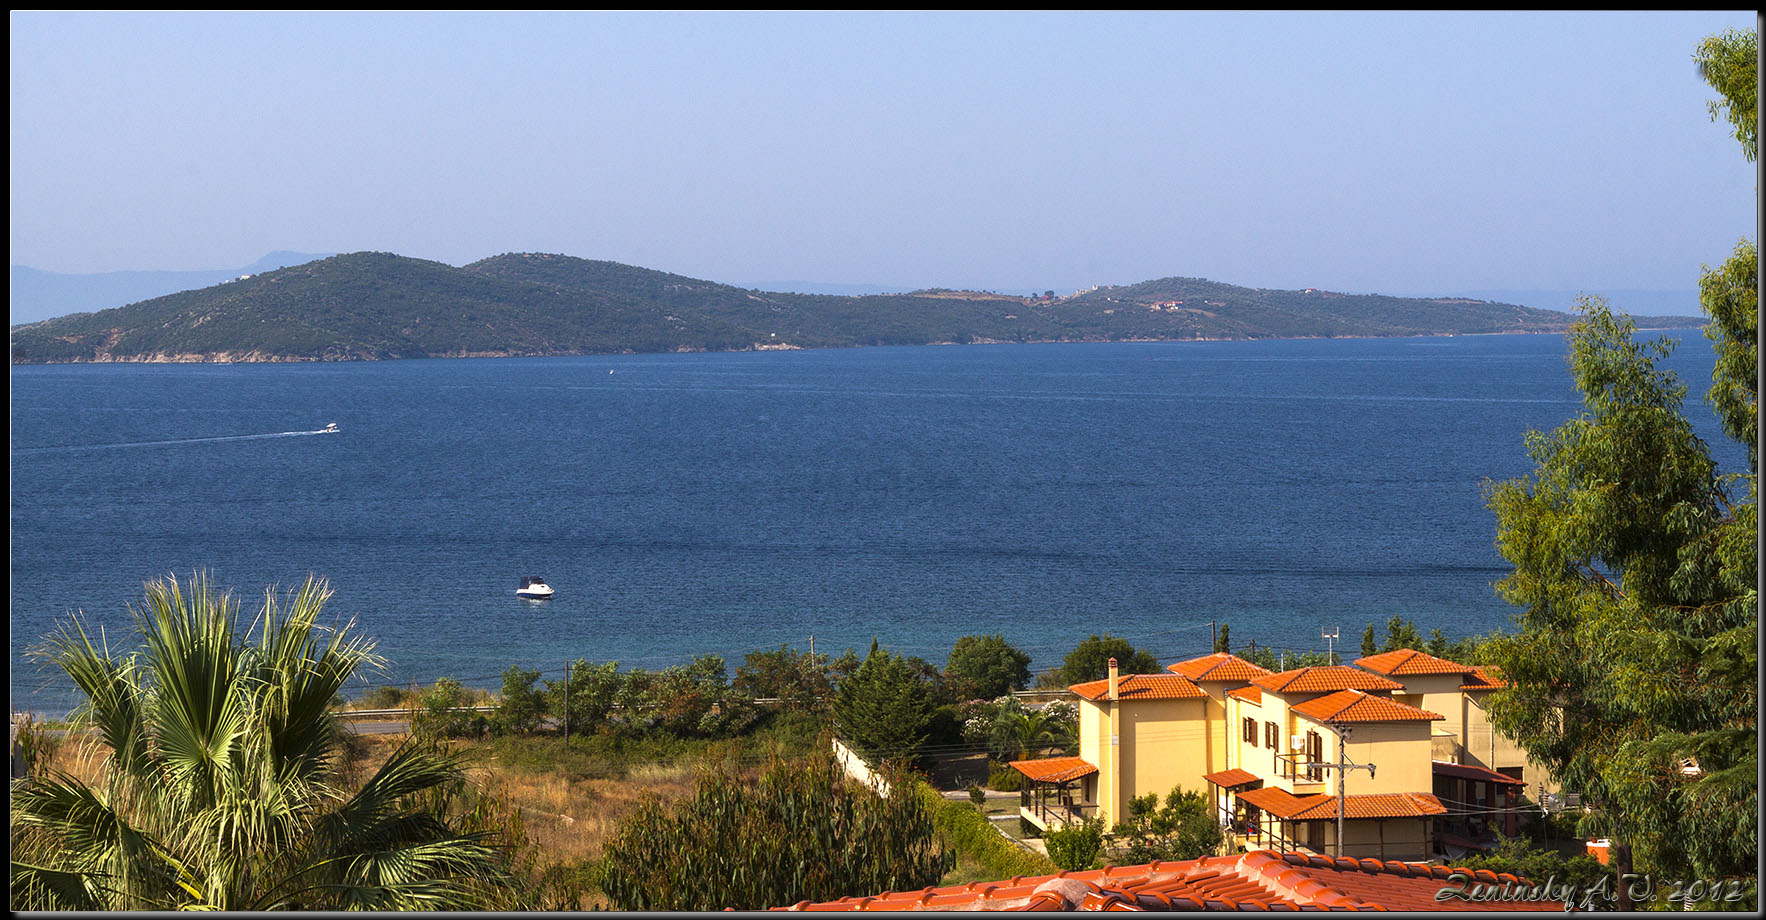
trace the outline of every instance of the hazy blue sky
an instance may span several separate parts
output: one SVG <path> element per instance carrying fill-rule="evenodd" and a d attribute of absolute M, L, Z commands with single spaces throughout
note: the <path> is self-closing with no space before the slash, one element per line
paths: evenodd
<path fill-rule="evenodd" d="M 1754 13 L 1128 14 L 196 14 L 11 13 L 11 262 L 57 272 L 232 268 L 272 251 L 381 250 L 457 264 L 508 251 L 545 251 L 624 262 L 722 281 L 784 280 L 1058 291 L 1182 274 L 1265 287 L 1410 292 L 1503 288 L 1685 289 L 1755 229 L 1755 173 L 1725 124 L 1712 124 L 1691 55 L 1702 36 L 1755 25 Z"/>

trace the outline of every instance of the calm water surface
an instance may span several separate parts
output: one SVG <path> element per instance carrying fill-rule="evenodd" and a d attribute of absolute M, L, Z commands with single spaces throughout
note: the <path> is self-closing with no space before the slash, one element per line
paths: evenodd
<path fill-rule="evenodd" d="M 254 609 L 265 586 L 297 584 L 309 571 L 331 579 L 331 613 L 356 618 L 392 663 L 373 684 L 455 677 L 490 687 L 511 663 L 553 672 L 577 656 L 655 669 L 703 653 L 723 654 L 732 671 L 745 652 L 785 644 L 833 652 L 871 642 L 942 663 L 957 636 L 1000 631 L 1048 668 L 1089 633 L 1111 631 L 1169 660 L 1206 651 L 1210 619 L 1231 623 L 1235 644 L 1321 649 L 1320 627 L 1337 627 L 1352 649 L 1366 624 L 1400 614 L 1453 636 L 1505 626 L 1510 612 L 1490 588 L 1504 573 L 1481 484 L 1527 473 L 1524 432 L 1554 427 L 1580 410 L 1557 335 L 1425 339 L 895 348 L 825 351 L 304 365 L 15 367 L 12 372 L 11 656 L 13 705 L 60 711 L 71 699 L 62 681 L 27 658 L 26 649 L 76 608 L 116 640 L 145 579 L 204 568 Z M 1694 393 L 1688 412 L 1731 469 L 1743 463 L 1700 401 L 1712 366 L 1710 347 L 1692 330 L 1673 362 Z M 544 575 L 559 593 L 544 604 L 514 598 L 519 576 Z"/>

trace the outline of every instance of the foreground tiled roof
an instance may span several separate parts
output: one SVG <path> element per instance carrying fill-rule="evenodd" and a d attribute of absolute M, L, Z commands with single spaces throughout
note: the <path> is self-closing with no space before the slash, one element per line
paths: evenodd
<path fill-rule="evenodd" d="M 1390 690 L 1403 689 L 1403 685 L 1388 678 L 1357 668 L 1343 665 L 1305 667 L 1269 675 L 1252 680 L 1252 684 L 1267 692 L 1288 693 L 1328 693 L 1346 689 L 1371 690 Z"/>
<path fill-rule="evenodd" d="M 1291 711 L 1321 721 L 1333 721 L 1346 723 L 1443 720 L 1444 716 L 1383 697 L 1373 696 L 1358 690 L 1343 690 L 1294 705 Z"/>
<path fill-rule="evenodd" d="M 1526 786 L 1525 782 L 1495 771 L 1477 765 L 1457 764 L 1440 761 L 1432 761 L 1432 771 L 1434 775 L 1478 781 L 1492 782 L 1499 785 Z"/>
<path fill-rule="evenodd" d="M 1460 689 L 1465 690 L 1499 689 L 1508 686 L 1493 669 L 1475 665 L 1463 678 Z"/>
<path fill-rule="evenodd" d="M 1444 814 L 1447 810 L 1434 795 L 1419 793 L 1378 793 L 1344 796 L 1344 814 L 1347 819 L 1416 818 Z M 1325 794 L 1297 796 L 1277 787 L 1269 787 L 1236 793 L 1238 799 L 1285 820 L 1324 820 L 1337 818 L 1337 796 Z"/>
<path fill-rule="evenodd" d="M 1038 782 L 1063 782 L 1098 772 L 1098 767 L 1078 757 L 1060 757 L 1035 760 L 1013 761 L 1008 765 L 1017 770 L 1030 780 Z"/>
<path fill-rule="evenodd" d="M 1444 889 L 1463 889 L 1470 884 L 1530 886 L 1528 879 L 1482 870 L 1458 870 L 1422 864 L 1256 851 L 1243 854 L 1010 879 L 962 886 L 843 898 L 828 902 L 801 902 L 783 910 L 836 911 L 969 910 L 1316 910 L 1320 909 L 1424 911 L 1461 910 L 1563 910 L 1560 901 L 1441 901 L 1436 895 Z M 1462 873 L 1467 882 L 1453 880 L 1454 872 Z"/>
<path fill-rule="evenodd" d="M 1471 667 L 1407 648 L 1357 659 L 1354 664 L 1366 669 L 1390 676 L 1466 674 L 1472 671 Z"/>
<path fill-rule="evenodd" d="M 1118 698 L 1122 700 L 1204 698 L 1208 694 L 1187 678 L 1173 674 L 1150 675 L 1144 674 L 1120 675 L 1118 685 Z M 1107 678 L 1071 686 L 1070 690 L 1088 700 L 1097 701 L 1108 699 L 1109 682 Z"/>
<path fill-rule="evenodd" d="M 1168 665 L 1166 670 L 1198 682 L 1225 681 L 1248 681 L 1272 673 L 1267 669 L 1227 653 L 1219 652 Z"/>
<path fill-rule="evenodd" d="M 1262 690 L 1254 685 L 1243 686 L 1226 692 L 1226 696 L 1242 699 L 1255 704 L 1261 704 Z"/>

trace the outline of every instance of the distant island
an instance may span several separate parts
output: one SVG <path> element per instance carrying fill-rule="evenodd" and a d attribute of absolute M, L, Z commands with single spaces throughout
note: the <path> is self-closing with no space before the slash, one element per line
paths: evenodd
<path fill-rule="evenodd" d="M 825 348 L 894 345 L 1369 337 L 1563 332 L 1576 318 L 1568 313 L 1466 298 L 1420 298 L 1247 288 L 1200 279 L 1176 277 L 1057 295 L 1052 290 L 1036 296 L 936 289 L 858 296 L 766 292 L 605 261 L 532 253 L 501 255 L 460 267 L 384 253 L 365 252 L 339 255 L 97 312 L 81 313 L 11 327 L 12 363 L 345 361 L 436 357 L 531 356 Z M 1644 325 L 1672 327 L 1702 325 L 1700 317 L 1656 317 Z"/>

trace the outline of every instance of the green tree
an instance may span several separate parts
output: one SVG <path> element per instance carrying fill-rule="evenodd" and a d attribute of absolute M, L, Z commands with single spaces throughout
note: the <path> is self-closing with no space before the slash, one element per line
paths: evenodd
<path fill-rule="evenodd" d="M 1156 674 L 1162 671 L 1153 655 L 1132 645 L 1128 640 L 1105 634 L 1101 636 L 1094 634 L 1081 642 L 1065 658 L 1059 672 L 1061 681 L 1067 686 L 1107 678 L 1109 658 L 1117 659 L 1119 672 L 1123 674 Z"/>
<path fill-rule="evenodd" d="M 1230 653 L 1231 648 L 1230 641 L 1230 625 L 1222 622 L 1213 650 L 1222 653 Z"/>
<path fill-rule="evenodd" d="M 463 775 L 455 758 L 419 743 L 407 743 L 354 792 L 346 788 L 338 757 L 344 740 L 328 706 L 356 668 L 377 663 L 371 644 L 346 626 L 327 630 L 316 622 L 330 591 L 312 578 L 281 602 L 269 591 L 252 631 L 239 629 L 237 603 L 198 575 L 186 594 L 175 578 L 147 584 L 142 607 L 130 607 L 145 647 L 119 658 L 95 646 L 79 616 L 48 638 L 40 653 L 65 671 L 86 698 L 76 716 L 106 752 L 97 786 L 67 774 L 42 775 L 14 788 L 12 799 L 12 907 L 32 910 L 229 909 L 468 909 L 482 905 L 485 891 L 507 887 L 504 859 L 486 836 L 461 829 L 451 813 Z"/>
<path fill-rule="evenodd" d="M 535 670 L 526 670 L 516 666 L 512 666 L 503 673 L 501 695 L 492 720 L 498 732 L 524 734 L 535 731 L 546 713 L 545 694 L 535 686 L 542 672 Z"/>
<path fill-rule="evenodd" d="M 957 696 L 963 699 L 992 699 L 1027 686 L 1030 679 L 1030 656 L 1007 642 L 1002 634 L 984 636 L 972 635 L 958 638 L 948 659 L 945 672 Z"/>
<path fill-rule="evenodd" d="M 549 714 L 561 722 L 568 721 L 571 732 L 586 735 L 603 729 L 612 730 L 611 715 L 624 685 L 624 677 L 619 671 L 617 662 L 590 663 L 584 659 L 579 659 L 569 666 L 567 680 L 547 681 L 545 695 Z"/>
<path fill-rule="evenodd" d="M 837 737 L 871 762 L 915 758 L 927 739 L 936 703 L 936 693 L 924 674 L 907 660 L 880 649 L 873 643 L 871 651 L 855 671 L 838 684 L 834 706 L 834 724 Z"/>
<path fill-rule="evenodd" d="M 1154 792 L 1131 799 L 1128 820 L 1115 826 L 1112 858 L 1119 864 L 1138 864 L 1161 860 L 1188 860 L 1215 853 L 1224 838 L 1206 795 L 1174 787 L 1166 796 L 1162 805 Z"/>
<path fill-rule="evenodd" d="M 1515 567 L 1498 591 L 1520 608 L 1521 635 L 1493 643 L 1488 654 L 1509 684 L 1490 701 L 1493 721 L 1595 807 L 1583 829 L 1612 838 L 1615 871 L 1629 872 L 1636 861 L 1665 875 L 1753 877 L 1758 853 L 1757 722 L 1757 288 L 1754 245 L 1744 241 L 1727 266 L 1705 275 L 1701 294 L 1717 356 L 1711 400 L 1727 434 L 1748 445 L 1749 468 L 1737 477 L 1723 477 L 1680 410 L 1687 388 L 1655 363 L 1669 353 L 1667 341 L 1638 342 L 1632 325 L 1597 299 L 1584 303 L 1585 317 L 1571 334 L 1571 367 L 1587 411 L 1549 435 L 1529 434 L 1529 453 L 1538 466 L 1532 476 L 1491 487 L 1490 502 L 1498 517 L 1498 546 Z M 1730 32 L 1706 40 L 1696 55 L 1702 74 L 1722 96 L 1711 112 L 1728 115 L 1749 161 L 1757 159 L 1757 34 Z"/>
<path fill-rule="evenodd" d="M 1379 650 L 1374 623 L 1369 622 L 1364 632 L 1361 641 L 1361 652 L 1363 657 L 1370 657 L 1378 653 Z"/>
<path fill-rule="evenodd" d="M 803 900 L 833 900 L 858 892 L 900 891 L 935 885 L 954 864 L 955 854 L 939 846 L 932 812 L 908 776 L 890 775 L 890 793 L 883 797 L 849 780 L 824 752 L 798 761 L 776 761 L 755 781 L 726 766 L 706 772 L 690 798 L 670 808 L 652 797 L 621 822 L 605 849 L 601 887 L 617 908 L 629 910 L 755 910 L 790 905 Z"/>
<path fill-rule="evenodd" d="M 1498 518 L 1498 547 L 1514 567 L 1497 590 L 1519 608 L 1520 634 L 1492 642 L 1487 653 L 1509 684 L 1490 701 L 1493 722 L 1596 807 L 1584 830 L 1613 839 L 1616 869 L 1630 872 L 1634 855 L 1660 872 L 1704 875 L 1745 874 L 1755 863 L 1757 672 L 1754 566 L 1753 527 L 1753 474 L 1749 472 L 1749 501 L 1740 504 L 1679 409 L 1686 387 L 1655 365 L 1670 350 L 1667 341 L 1637 342 L 1632 324 L 1593 299 L 1571 337 L 1572 369 L 1588 410 L 1550 435 L 1530 434 L 1528 451 L 1538 466 L 1533 476 L 1492 487 L 1489 501 Z M 1682 772 L 1690 762 L 1702 773 Z"/>
<path fill-rule="evenodd" d="M 779 699 L 784 706 L 792 708 L 826 710 L 831 703 L 833 692 L 831 664 L 827 655 L 802 652 L 782 644 L 777 650 L 764 650 L 747 653 L 732 682 L 733 689 L 752 699 Z"/>
<path fill-rule="evenodd" d="M 1048 832 L 1044 839 L 1049 858 L 1061 871 L 1079 871 L 1092 869 L 1099 865 L 1104 845 L 1102 821 L 1092 819 L 1079 824 Z"/>

